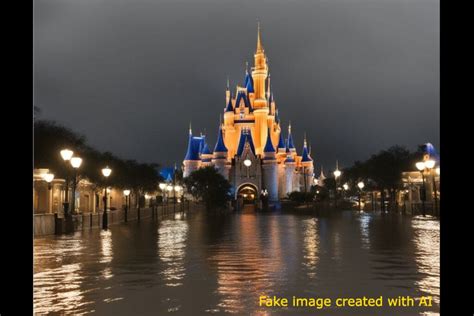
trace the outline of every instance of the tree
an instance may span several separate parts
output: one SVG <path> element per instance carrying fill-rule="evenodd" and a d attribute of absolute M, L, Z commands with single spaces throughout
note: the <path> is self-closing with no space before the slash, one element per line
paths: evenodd
<path fill-rule="evenodd" d="M 191 173 L 188 177 L 183 180 L 189 192 L 196 198 L 204 202 L 206 206 L 207 210 L 212 210 L 225 207 L 226 203 L 230 198 L 230 192 L 231 186 L 227 179 L 225 179 L 214 167 L 211 166 L 207 167 L 201 168 Z"/>
<path fill-rule="evenodd" d="M 103 189 L 105 185 L 112 186 L 119 188 L 128 188 L 133 190 L 137 196 L 147 191 L 155 191 L 159 183 L 162 179 L 157 170 L 159 165 L 155 163 L 139 163 L 133 160 L 124 160 L 109 152 L 100 152 L 90 146 L 86 142 L 86 138 L 61 125 L 53 121 L 41 120 L 34 121 L 34 168 L 48 168 L 59 178 L 65 178 L 67 172 L 70 172 L 70 168 L 66 168 L 66 166 L 60 155 L 60 150 L 67 148 L 73 150 L 75 155 L 79 156 L 84 160 L 78 171 L 79 178 L 86 178 L 96 185 L 96 189 Z M 106 183 L 101 171 L 105 166 L 109 166 L 112 170 L 112 172 Z"/>

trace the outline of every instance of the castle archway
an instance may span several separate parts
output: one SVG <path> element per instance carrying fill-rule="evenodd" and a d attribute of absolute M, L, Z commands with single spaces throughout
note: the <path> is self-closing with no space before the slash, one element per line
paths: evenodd
<path fill-rule="evenodd" d="M 237 188 L 236 194 L 236 198 L 241 201 L 245 204 L 254 204 L 258 197 L 258 193 L 257 188 L 255 185 L 249 183 L 245 183 L 241 185 Z"/>

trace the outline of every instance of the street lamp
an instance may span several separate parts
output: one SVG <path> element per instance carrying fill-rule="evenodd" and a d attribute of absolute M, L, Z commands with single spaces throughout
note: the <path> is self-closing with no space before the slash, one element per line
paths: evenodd
<path fill-rule="evenodd" d="M 416 167 L 420 172 L 422 176 L 422 189 L 421 193 L 422 209 L 422 215 L 425 216 L 426 216 L 425 204 L 426 194 L 425 182 L 424 175 L 424 171 L 426 167 L 426 166 L 425 162 L 421 161 L 416 163 Z"/>
<path fill-rule="evenodd" d="M 108 229 L 108 225 L 107 208 L 107 186 L 105 185 L 104 191 L 104 203 L 103 222 L 103 229 Z M 107 183 L 107 179 L 110 175 L 112 171 L 108 166 L 101 170 L 102 174 L 105 178 L 105 184 L 106 184 Z"/>
<path fill-rule="evenodd" d="M 359 189 L 358 204 L 359 208 L 359 212 L 361 212 L 361 193 L 363 188 L 364 188 L 365 185 L 361 180 L 357 185 Z"/>
<path fill-rule="evenodd" d="M 75 212 L 75 203 L 76 199 L 75 195 L 77 183 L 77 175 L 78 169 L 81 165 L 82 163 L 82 159 L 79 157 L 72 157 L 70 160 L 71 166 L 72 166 L 74 170 L 73 187 L 72 193 L 73 197 L 72 198 L 72 202 L 71 213 Z"/>
<path fill-rule="evenodd" d="M 125 222 L 127 222 L 127 218 L 129 201 L 130 190 L 126 189 L 127 190 L 123 190 L 123 194 L 125 195 L 125 215 L 124 213 L 125 217 Z"/>
<path fill-rule="evenodd" d="M 62 158 L 66 164 L 65 195 L 63 204 L 64 216 L 66 218 L 68 218 L 69 202 L 69 171 L 68 173 L 69 162 L 72 157 L 73 153 L 74 152 L 68 149 L 64 149 L 60 151 L 60 154 Z"/>
<path fill-rule="evenodd" d="M 349 188 L 349 187 L 347 183 L 346 182 L 343 186 L 343 188 L 346 192 Z"/>
<path fill-rule="evenodd" d="M 47 173 L 42 176 L 43 180 L 47 182 L 48 184 L 48 190 L 51 190 L 52 189 L 51 185 L 51 181 L 52 182 L 54 178 L 54 174 L 50 173 Z"/>
<path fill-rule="evenodd" d="M 431 159 L 424 161 L 426 169 L 428 169 L 428 172 L 431 176 L 432 174 L 433 189 L 434 193 L 435 211 L 436 217 L 438 214 L 438 203 L 437 190 L 435 176 L 431 171 L 434 167 L 436 163 L 434 160 Z M 435 172 L 439 175 L 439 166 Z"/>
<path fill-rule="evenodd" d="M 338 179 L 341 175 L 341 171 L 338 168 L 338 163 L 336 160 L 336 169 L 333 173 L 335 178 L 335 208 L 337 208 L 337 191 L 338 187 L 337 183 Z"/>

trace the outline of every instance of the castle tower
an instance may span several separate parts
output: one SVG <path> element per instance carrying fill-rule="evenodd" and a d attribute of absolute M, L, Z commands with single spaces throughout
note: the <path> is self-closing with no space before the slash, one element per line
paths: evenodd
<path fill-rule="evenodd" d="M 222 176 L 228 179 L 230 166 L 227 160 L 228 149 L 226 147 L 224 143 L 221 125 L 219 128 L 218 137 L 214 150 L 212 161 L 213 164 Z"/>
<path fill-rule="evenodd" d="M 201 164 L 200 151 L 203 138 L 201 137 L 193 137 L 192 132 L 191 124 L 190 123 L 189 131 L 188 146 L 185 158 L 183 162 L 184 166 L 183 177 L 188 177 L 191 173 L 199 168 Z"/>
<path fill-rule="evenodd" d="M 268 73 L 268 68 L 266 58 L 263 47 L 261 43 L 260 28 L 258 24 L 257 45 L 256 53 L 254 55 L 254 67 L 252 72 L 254 93 L 254 97 L 255 99 L 253 103 L 254 111 L 253 111 L 255 119 L 255 130 L 254 139 L 257 150 L 257 154 L 263 154 L 263 147 L 267 139 L 268 127 L 267 122 L 269 111 L 267 100 L 265 96 L 265 83 Z"/>
<path fill-rule="evenodd" d="M 301 173 L 303 177 L 302 181 L 303 183 L 302 187 L 305 192 L 310 192 L 310 189 L 313 182 L 313 176 L 314 170 L 313 163 L 313 159 L 310 157 L 307 145 L 306 137 L 305 136 L 304 141 L 303 150 L 301 162 Z"/>
<path fill-rule="evenodd" d="M 267 190 L 269 199 L 269 201 L 278 201 L 278 172 L 277 167 L 276 152 L 274 148 L 271 139 L 269 131 L 264 149 L 263 161 L 262 165 L 263 173 L 263 188 Z"/>

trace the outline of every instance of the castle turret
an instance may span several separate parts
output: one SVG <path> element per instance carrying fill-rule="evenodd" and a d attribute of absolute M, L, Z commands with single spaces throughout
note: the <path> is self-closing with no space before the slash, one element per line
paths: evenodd
<path fill-rule="evenodd" d="M 191 173 L 199 168 L 201 164 L 200 151 L 203 137 L 194 137 L 192 134 L 191 124 L 190 123 L 189 132 L 188 145 L 186 155 L 183 162 L 184 166 L 183 177 L 187 177 Z"/>
<path fill-rule="evenodd" d="M 220 125 L 219 129 L 217 141 L 214 150 L 212 161 L 213 164 L 222 176 L 228 179 L 229 175 L 230 164 L 228 163 L 227 158 L 228 150 L 226 146 L 225 147 L 224 139 L 222 133 L 222 129 Z"/>
<path fill-rule="evenodd" d="M 276 151 L 272 143 L 270 135 L 270 131 L 268 131 L 266 143 L 264 149 L 262 169 L 263 169 L 263 189 L 267 189 L 269 201 L 278 201 L 278 175 L 276 155 Z"/>
<path fill-rule="evenodd" d="M 253 87 L 255 91 L 254 95 L 255 99 L 253 103 L 254 108 L 255 126 L 255 133 L 254 138 L 257 149 L 257 154 L 263 154 L 263 147 L 267 138 L 268 125 L 267 118 L 268 120 L 269 109 L 266 97 L 265 96 L 265 83 L 268 73 L 268 68 L 263 47 L 261 43 L 260 29 L 260 25 L 258 25 L 257 43 L 257 47 L 254 59 L 255 64 L 252 72 L 253 82 Z"/>
<path fill-rule="evenodd" d="M 305 136 L 304 141 L 303 150 L 301 162 L 301 173 L 303 177 L 303 179 L 301 179 L 303 183 L 302 188 L 306 191 L 304 192 L 309 192 L 313 181 L 314 168 L 313 165 L 313 159 L 310 157 L 307 145 L 306 137 Z"/>

